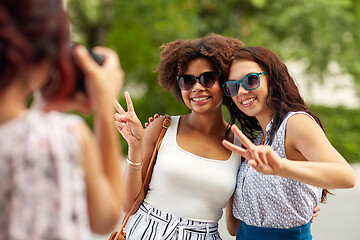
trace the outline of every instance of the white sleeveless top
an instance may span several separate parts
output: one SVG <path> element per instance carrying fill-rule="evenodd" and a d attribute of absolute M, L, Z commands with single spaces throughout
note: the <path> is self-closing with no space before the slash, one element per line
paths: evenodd
<path fill-rule="evenodd" d="M 216 222 L 221 218 L 223 209 L 234 192 L 236 183 L 236 177 L 240 163 L 240 158 L 233 152 L 228 160 L 217 160 L 201 157 L 186 151 L 178 146 L 176 139 L 180 116 L 173 116 L 171 123 L 164 137 L 158 153 L 147 195 L 144 201 L 153 207 L 173 215 L 191 220 L 209 222 Z M 236 144 L 239 145 L 239 141 L 235 138 Z"/>

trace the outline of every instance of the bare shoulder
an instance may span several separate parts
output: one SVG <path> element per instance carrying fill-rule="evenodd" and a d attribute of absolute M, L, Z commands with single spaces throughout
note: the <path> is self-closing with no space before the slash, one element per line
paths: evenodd
<path fill-rule="evenodd" d="M 152 145 L 155 145 L 157 138 L 162 128 L 162 125 L 165 118 L 165 116 L 160 116 L 159 118 L 155 119 L 149 125 L 145 130 L 145 136 L 144 138 L 145 142 L 150 143 L 152 143 Z"/>
<path fill-rule="evenodd" d="M 92 132 L 90 128 L 85 122 L 81 121 L 80 121 L 75 125 L 74 126 L 74 131 L 78 136 L 78 137 L 81 141 L 83 144 L 88 142 L 94 137 Z"/>
<path fill-rule="evenodd" d="M 286 128 L 286 138 L 289 144 L 298 148 L 299 144 L 303 145 L 305 144 L 315 146 L 317 141 L 322 141 L 326 139 L 326 137 L 323 131 L 316 121 L 314 121 L 309 115 L 298 113 L 300 114 L 295 114 L 289 118 Z"/>
<path fill-rule="evenodd" d="M 305 134 L 308 132 L 316 131 L 320 130 L 322 132 L 321 128 L 316 121 L 315 121 L 308 115 L 300 113 L 292 115 L 288 120 L 287 125 L 287 127 L 286 125 L 287 130 L 293 134 Z"/>

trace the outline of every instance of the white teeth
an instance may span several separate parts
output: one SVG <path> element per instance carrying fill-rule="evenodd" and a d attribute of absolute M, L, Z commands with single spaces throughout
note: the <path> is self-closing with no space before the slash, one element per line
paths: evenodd
<path fill-rule="evenodd" d="M 196 102 L 201 101 L 208 99 L 208 97 L 201 97 L 199 98 L 192 98 L 192 100 Z"/>
<path fill-rule="evenodd" d="M 257 98 L 253 97 L 255 98 L 252 98 L 242 101 L 242 104 L 245 105 L 246 105 L 255 100 Z"/>

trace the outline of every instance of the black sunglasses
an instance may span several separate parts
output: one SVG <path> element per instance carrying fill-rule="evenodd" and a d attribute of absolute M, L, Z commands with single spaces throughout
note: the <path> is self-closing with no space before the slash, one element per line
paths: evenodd
<path fill-rule="evenodd" d="M 233 97 L 237 95 L 239 90 L 240 84 L 248 91 L 254 90 L 258 88 L 260 85 L 260 77 L 258 76 L 262 75 L 267 74 L 266 72 L 263 72 L 259 73 L 255 73 L 249 74 L 245 76 L 241 79 L 237 81 L 233 80 L 228 81 L 221 85 L 225 93 L 228 97 Z"/>
<path fill-rule="evenodd" d="M 195 77 L 192 75 L 182 75 L 176 76 L 176 78 L 178 85 L 182 90 L 187 91 L 191 90 L 196 83 L 196 79 L 198 79 L 200 84 L 204 87 L 207 88 L 211 88 L 215 83 L 217 79 L 218 73 L 217 71 L 211 71 L 207 72 L 201 73 L 199 77 Z"/>

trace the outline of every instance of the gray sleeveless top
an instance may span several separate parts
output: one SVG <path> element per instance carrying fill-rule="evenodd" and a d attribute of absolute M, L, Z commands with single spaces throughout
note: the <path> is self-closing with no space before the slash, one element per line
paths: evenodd
<path fill-rule="evenodd" d="M 235 217 L 243 221 L 249 225 L 261 227 L 280 228 L 291 228 L 307 224 L 312 219 L 313 209 L 319 203 L 322 193 L 322 189 L 287 178 L 273 175 L 266 175 L 259 173 L 250 166 L 246 159 L 241 165 L 237 177 L 237 184 L 234 199 L 233 212 Z M 275 135 L 271 146 L 280 157 L 284 158 L 286 157 L 284 144 L 286 125 L 289 118 L 295 114 L 305 114 L 312 118 L 310 115 L 304 112 L 289 112 L 282 123 Z M 271 121 L 266 128 L 266 139 L 268 142 L 272 122 Z M 264 133 L 260 132 L 255 142 L 256 145 L 259 145 Z"/>

